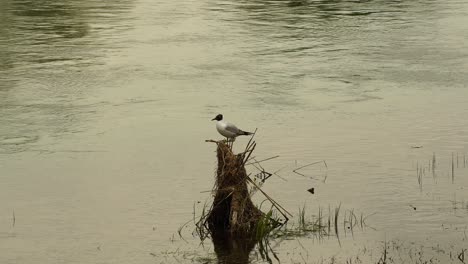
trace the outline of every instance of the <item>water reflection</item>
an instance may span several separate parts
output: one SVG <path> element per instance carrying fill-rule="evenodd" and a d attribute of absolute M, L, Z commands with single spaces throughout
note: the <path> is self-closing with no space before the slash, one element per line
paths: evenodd
<path fill-rule="evenodd" d="M 214 246 L 214 250 L 216 254 L 219 264 L 246 264 L 250 263 L 249 258 L 250 253 L 257 243 L 253 240 L 242 238 L 234 237 L 228 232 L 224 233 L 220 232 L 212 232 L 212 241 Z"/>
<path fill-rule="evenodd" d="M 314 37 L 322 37 L 316 33 L 321 33 L 325 36 L 333 36 L 338 37 L 343 34 L 358 33 L 350 30 L 354 27 L 364 29 L 372 22 L 386 23 L 393 24 L 398 21 L 416 21 L 420 18 L 425 19 L 432 16 L 437 10 L 437 5 L 432 1 L 356 1 L 324 0 L 318 1 L 296 0 L 270 1 L 255 0 L 235 2 L 224 1 L 219 3 L 214 3 L 213 11 L 234 13 L 240 17 L 231 17 L 229 21 L 237 21 L 249 25 L 249 30 L 261 30 L 265 33 L 271 33 L 275 36 L 279 36 L 291 39 L 291 35 L 282 34 L 286 30 L 295 30 L 301 33 L 296 35 L 299 39 Z M 421 6 L 425 7 L 421 11 Z"/>
<path fill-rule="evenodd" d="M 67 1 L 60 1 L 40 0 L 36 1 L 22 0 L 17 0 L 12 6 L 12 13 L 19 18 L 16 20 L 22 24 L 16 25 L 27 32 L 34 31 L 42 31 L 38 34 L 31 33 L 36 41 L 59 38 L 77 38 L 86 36 L 89 32 L 89 25 L 86 20 L 83 19 L 83 7 L 79 5 L 74 5 L 73 2 Z M 21 18 L 28 18 L 28 21 Z"/>
<path fill-rule="evenodd" d="M 121 29 L 128 29 L 128 26 L 123 26 L 120 19 L 126 19 L 125 15 L 132 6 L 133 1 L 129 0 L 114 1 L 110 4 L 93 1 L 62 1 L 42 0 L 38 1 L 26 0 L 14 0 L 4 4 L 0 4 L 0 8 L 3 8 L 7 18 L 2 21 L 2 26 L 8 34 L 0 36 L 0 40 L 8 46 L 15 46 L 15 53 L 10 55 L 15 58 L 15 65 L 24 65 L 31 62 L 40 63 L 55 61 L 76 61 L 93 52 L 91 48 L 97 48 L 99 44 L 112 34 L 116 33 Z M 95 24 L 100 24 L 106 27 L 96 28 Z"/>
<path fill-rule="evenodd" d="M 121 32 L 130 29 L 132 24 L 128 22 L 134 2 L 133 0 L 119 0 L 108 3 L 94 0 L 80 1 L 28 0 L 11 0 L 0 2 L 0 81 L 0 152 L 10 153 L 24 150 L 41 140 L 42 137 L 53 137 L 80 131 L 79 122 L 91 116 L 96 110 L 95 105 L 88 102 L 87 98 L 92 95 L 87 91 L 87 87 L 99 78 L 90 67 L 102 64 L 99 59 L 105 56 L 116 44 Z"/>
<path fill-rule="evenodd" d="M 250 82 L 260 96 L 253 99 L 252 104 L 261 101 L 268 105 L 278 105 L 278 102 L 287 102 L 295 107 L 299 106 L 303 108 L 320 102 L 310 102 L 311 97 L 303 96 L 317 89 L 324 89 L 331 98 L 338 94 L 347 95 L 338 102 L 363 102 L 362 98 L 382 98 L 378 91 L 369 93 L 363 84 L 388 79 L 393 82 L 422 81 L 420 77 L 447 80 L 437 71 L 427 71 L 428 65 L 447 64 L 453 63 L 453 56 L 447 46 L 432 40 L 441 37 L 432 29 L 437 27 L 437 20 L 444 16 L 442 3 L 422 0 L 418 1 L 316 1 L 298 0 L 270 1 L 254 0 L 252 1 L 223 1 L 214 3 L 210 10 L 226 18 L 226 23 L 233 27 L 240 27 L 248 40 L 239 56 L 248 56 L 256 59 L 246 58 L 252 66 L 250 72 L 256 75 Z M 430 57 L 420 51 L 430 47 L 434 51 L 430 54 L 446 54 L 446 56 L 426 60 Z M 427 37 L 417 39 L 410 37 L 420 35 Z M 409 68 L 413 69 L 410 74 L 404 72 Z M 274 94 L 289 92 L 280 97 Z M 406 67 L 397 67 L 402 61 Z M 423 62 L 420 56 L 425 56 Z M 460 74 L 460 78 L 467 79 Z"/>
<path fill-rule="evenodd" d="M 7 4 L 2 8 L 2 4 L 0 2 L 0 26 L 0 41 L 0 72 L 7 69 L 12 67 L 13 63 L 12 57 L 8 55 L 11 53 L 10 48 L 11 48 L 8 42 L 11 37 L 10 32 L 11 32 L 8 26 L 11 20 L 11 14 L 7 10 Z M 0 81 L 0 90 L 2 85 Z M 1 77 L 3 75 L 0 75 L 0 79 Z"/>

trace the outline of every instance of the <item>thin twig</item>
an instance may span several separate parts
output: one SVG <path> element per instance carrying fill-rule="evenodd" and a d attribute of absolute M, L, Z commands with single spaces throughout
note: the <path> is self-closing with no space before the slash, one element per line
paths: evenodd
<path fill-rule="evenodd" d="M 245 165 L 251 165 L 256 163 L 260 163 L 266 161 L 276 158 L 280 157 L 281 156 L 278 155 L 268 158 L 258 161 L 248 163 Z"/>
<path fill-rule="evenodd" d="M 250 143 L 251 143 L 253 139 L 256 134 L 257 130 L 257 128 L 256 128 L 248 142 L 246 146 L 245 150 L 249 149 Z"/>
<path fill-rule="evenodd" d="M 242 165 L 245 166 L 246 161 L 247 161 L 254 150 L 256 146 L 256 145 L 255 141 L 253 144 L 252 142 L 252 147 L 244 161 Z"/>
<path fill-rule="evenodd" d="M 261 191 L 264 195 L 283 215 L 287 220 L 290 218 L 288 218 L 284 215 L 280 209 L 281 208 L 285 212 L 292 217 L 294 216 L 290 213 L 274 200 L 259 187 L 250 177 L 247 177 L 247 180 L 253 184 L 257 189 Z"/>
<path fill-rule="evenodd" d="M 294 171 L 293 169 L 293 172 L 297 172 L 296 171 L 306 167 L 320 163 L 321 163 L 323 162 L 328 169 L 328 165 L 327 167 L 325 160 L 323 160 L 321 161 L 315 162 L 308 164 L 305 165 L 295 169 Z"/>
<path fill-rule="evenodd" d="M 265 171 L 265 170 L 261 164 L 259 163 L 252 163 L 252 164 L 257 170 L 261 171 Z M 254 160 L 256 159 L 254 158 L 253 158 Z"/>

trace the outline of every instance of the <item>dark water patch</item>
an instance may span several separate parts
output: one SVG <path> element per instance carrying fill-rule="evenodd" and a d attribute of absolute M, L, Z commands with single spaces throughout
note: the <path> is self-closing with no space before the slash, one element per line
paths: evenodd
<path fill-rule="evenodd" d="M 37 142 L 39 140 L 39 136 L 19 136 L 17 137 L 0 137 L 0 145 L 20 145 Z"/>
<path fill-rule="evenodd" d="M 353 99 L 345 100 L 344 100 L 340 102 L 347 103 L 353 103 L 364 102 L 374 100 L 383 100 L 383 98 L 378 96 L 366 95 L 364 94 L 358 97 Z"/>
<path fill-rule="evenodd" d="M 159 102 L 162 100 L 158 99 L 139 99 L 135 98 L 133 99 L 129 99 L 123 102 L 119 103 L 114 103 L 113 106 L 122 106 L 138 104 L 153 103 Z"/>
<path fill-rule="evenodd" d="M 10 154 L 17 153 L 29 150 L 34 145 L 39 142 L 40 138 L 38 135 L 20 135 L 22 136 L 15 135 L 17 136 L 9 135 L 5 135 L 1 137 L 0 138 L 0 153 L 3 154 Z M 22 134 L 18 132 L 14 134 Z"/>

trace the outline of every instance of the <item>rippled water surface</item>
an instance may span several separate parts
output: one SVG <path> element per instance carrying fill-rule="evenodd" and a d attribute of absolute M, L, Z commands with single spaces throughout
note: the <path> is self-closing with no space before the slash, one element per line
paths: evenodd
<path fill-rule="evenodd" d="M 468 2 L 455 0 L 379 1 L 289 1 L 229 0 L 173 1 L 125 0 L 101 1 L 1 0 L 0 10 L 0 263 L 203 263 L 213 255 L 210 243 L 201 246 L 189 227 L 183 230 L 186 243 L 176 232 L 192 215 L 210 197 L 215 163 L 214 146 L 203 140 L 220 138 L 210 120 L 218 113 L 247 131 L 258 127 L 256 157 L 281 156 L 264 164 L 270 171 L 282 170 L 264 184 L 264 189 L 292 213 L 305 204 L 312 215 L 320 207 L 337 206 L 371 216 L 366 220 L 369 227 L 354 233 L 320 241 L 308 238 L 283 242 L 274 248 L 282 262 L 309 263 L 340 254 L 345 256 L 366 245 L 375 245 L 387 240 L 396 240 L 423 245 L 460 245 L 467 249 L 468 201 L 468 89 Z M 325 159 L 329 168 L 314 166 L 303 169 L 303 176 L 292 172 L 296 167 Z M 424 167 L 423 184 L 418 184 L 417 167 Z M 437 161 L 434 173 L 428 170 L 434 155 Z M 247 140 L 239 138 L 236 144 L 240 150 Z M 305 190 L 315 187 L 314 196 Z"/>

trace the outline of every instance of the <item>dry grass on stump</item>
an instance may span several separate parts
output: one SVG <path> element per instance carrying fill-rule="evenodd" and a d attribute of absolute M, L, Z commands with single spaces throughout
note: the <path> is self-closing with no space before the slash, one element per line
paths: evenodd
<path fill-rule="evenodd" d="M 212 142 L 217 144 L 217 167 L 215 183 L 213 190 L 214 198 L 211 208 L 204 214 L 197 225 L 198 232 L 201 238 L 211 235 L 228 232 L 230 235 L 238 237 L 246 237 L 262 239 L 258 237 L 259 227 L 263 228 L 266 222 L 269 227 L 269 231 L 285 223 L 288 219 L 286 213 L 291 215 L 264 192 L 260 188 L 248 175 L 245 166 L 256 146 L 252 136 L 244 151 L 238 154 L 234 154 L 231 146 L 224 141 L 207 140 L 207 142 Z M 285 218 L 281 221 L 272 217 L 271 211 L 266 214 L 257 208 L 252 202 L 248 184 L 251 184 L 255 190 L 259 190 L 279 213 Z"/>

